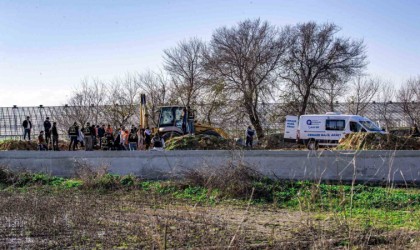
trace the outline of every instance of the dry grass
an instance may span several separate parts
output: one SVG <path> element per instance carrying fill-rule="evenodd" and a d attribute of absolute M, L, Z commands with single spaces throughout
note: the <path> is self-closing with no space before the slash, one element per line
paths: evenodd
<path fill-rule="evenodd" d="M 129 249 L 140 248 L 157 249 L 186 248 L 224 249 L 231 244 L 231 249 L 344 249 L 348 247 L 358 249 L 380 249 L 386 247 L 390 249 L 401 249 L 410 247 L 413 239 L 420 237 L 419 232 L 398 231 L 386 232 L 373 229 L 351 229 L 342 221 L 313 219 L 310 214 L 279 209 L 272 207 L 261 207 L 251 206 L 248 211 L 245 205 L 228 205 L 206 206 L 175 201 L 169 196 L 153 195 L 140 191 L 125 192 L 121 191 L 102 194 L 84 191 L 71 191 L 56 193 L 48 189 L 18 193 L 0 192 L 0 245 L 10 248 L 29 248 L 33 249 L 58 248 L 94 248 L 107 249 L 120 247 Z"/>
<path fill-rule="evenodd" d="M 217 190 L 222 196 L 241 199 L 238 201 L 227 200 L 211 203 L 193 201 L 175 195 L 180 189 L 167 192 L 164 186 L 156 182 L 160 189 L 146 188 L 152 184 L 136 180 L 135 187 L 126 189 L 123 183 L 131 178 L 114 176 L 107 173 L 107 166 L 93 167 L 85 162 L 79 162 L 76 174 L 83 183 L 79 188 L 61 188 L 45 185 L 28 185 L 21 188 L 8 188 L 0 191 L 0 245 L 6 248 L 47 249 L 111 249 L 115 248 L 126 249 L 227 249 L 371 249 L 418 249 L 420 238 L 420 230 L 381 229 L 356 222 L 333 212 L 327 214 L 311 209 L 281 209 L 274 204 L 264 203 L 254 205 L 250 203 L 259 196 L 254 184 L 263 180 L 262 176 L 252 168 L 239 161 L 233 161 L 220 168 L 207 168 L 187 172 L 185 181 L 180 184 L 190 187 L 205 187 L 208 191 Z M 4 183 L 18 175 L 0 167 L 0 182 Z M 311 191 L 316 197 L 308 197 L 308 202 L 315 203 L 314 199 L 318 199 L 320 189 Z"/>
<path fill-rule="evenodd" d="M 398 136 L 390 134 L 364 133 L 354 133 L 352 134 L 347 134 L 344 138 L 340 140 L 340 145 L 336 148 L 339 150 L 420 150 L 420 140 L 419 138 L 403 136 Z"/>
<path fill-rule="evenodd" d="M 220 192 L 222 196 L 233 198 L 246 198 L 250 197 L 254 182 L 263 179 L 262 175 L 251 167 L 239 161 L 239 162 L 230 161 L 226 165 L 217 167 L 204 167 L 206 168 L 188 170 L 184 175 L 184 181 L 187 185 L 204 187 L 210 191 L 216 189 Z"/>

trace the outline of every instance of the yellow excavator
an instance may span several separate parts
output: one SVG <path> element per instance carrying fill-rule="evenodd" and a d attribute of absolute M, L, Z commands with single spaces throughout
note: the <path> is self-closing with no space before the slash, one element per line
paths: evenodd
<path fill-rule="evenodd" d="M 183 127 L 183 123 L 185 123 L 184 116 L 188 117 L 188 112 L 190 112 L 185 106 L 176 105 L 172 106 L 163 106 L 159 108 L 159 120 L 157 128 L 153 128 L 153 133 L 159 133 L 159 135 L 163 137 L 165 141 L 170 138 L 183 135 L 187 133 Z M 210 125 L 206 124 L 200 123 L 195 120 L 194 125 L 195 134 L 198 135 L 202 134 L 216 136 L 226 138 L 230 137 L 223 129 L 214 127 Z M 140 111 L 140 127 L 144 128 L 148 127 L 148 115 L 146 107 L 146 94 L 141 94 Z"/>

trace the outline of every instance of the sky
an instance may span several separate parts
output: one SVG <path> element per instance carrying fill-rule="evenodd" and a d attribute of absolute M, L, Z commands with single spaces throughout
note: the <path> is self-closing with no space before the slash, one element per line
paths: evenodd
<path fill-rule="evenodd" d="M 163 50 L 176 46 L 178 42 L 194 37 L 209 41 L 214 30 L 224 26 L 231 27 L 243 20 L 259 18 L 279 27 L 310 21 L 321 23 L 334 23 L 342 28 L 338 36 L 364 40 L 367 49 L 368 63 L 366 73 L 390 81 L 397 86 L 411 77 L 420 75 L 420 1 L 412 0 L 267 0 L 211 0 L 207 1 L 189 0 L 138 0 L 134 1 L 128 0 L 42 0 L 0 0 L 0 106 L 51 106 L 64 104 L 74 88 L 85 78 L 96 78 L 106 82 L 128 73 L 162 69 Z"/>

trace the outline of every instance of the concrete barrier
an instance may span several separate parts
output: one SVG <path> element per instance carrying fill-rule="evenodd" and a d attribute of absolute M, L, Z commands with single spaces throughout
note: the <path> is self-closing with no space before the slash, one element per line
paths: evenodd
<path fill-rule="evenodd" d="M 95 151 L 91 152 L 79 151 L 74 152 L 68 151 L 63 152 L 23 151 L 0 151 L 0 165 L 6 165 L 13 170 L 26 170 L 34 172 L 43 172 L 58 176 L 69 177 L 74 176 L 78 164 L 85 163 L 95 167 L 107 166 L 110 172 L 122 175 L 131 174 L 149 179 L 164 178 L 175 175 L 180 175 L 188 169 L 198 169 L 207 166 L 220 166 L 232 161 L 236 162 L 241 161 L 267 176 L 281 179 L 320 180 L 326 181 L 330 180 L 347 182 L 355 179 L 360 182 L 380 182 L 384 181 L 406 183 L 420 183 L 420 151 L 283 151 L 230 151 L 214 150 L 208 151 L 193 150 L 189 151 L 166 151 L 162 152 L 154 151 Z"/>

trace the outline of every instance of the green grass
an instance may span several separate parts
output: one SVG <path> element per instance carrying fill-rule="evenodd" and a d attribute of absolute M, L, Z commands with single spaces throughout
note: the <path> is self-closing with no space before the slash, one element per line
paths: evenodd
<path fill-rule="evenodd" d="M 352 186 L 346 185 L 336 185 L 318 184 L 308 181 L 286 182 L 275 181 L 268 179 L 263 179 L 252 183 L 253 193 L 252 204 L 274 206 L 287 209 L 309 212 L 319 219 L 327 218 L 332 214 L 355 222 L 363 227 L 375 226 L 379 228 L 392 229 L 400 228 L 420 230 L 420 189 L 412 189 L 376 187 L 361 185 Z M 91 179 L 68 179 L 40 173 L 35 174 L 27 173 L 14 174 L 6 173 L 0 181 L 0 189 L 18 189 L 22 192 L 29 188 L 35 187 L 39 189 L 54 189 L 59 192 L 66 192 L 67 189 L 96 190 L 103 192 L 113 192 L 117 190 L 124 190 L 128 192 L 135 190 L 147 193 L 156 196 L 164 196 L 176 200 L 213 205 L 223 203 L 229 204 L 233 203 L 242 204 L 248 201 L 249 197 L 230 197 L 223 194 L 216 188 L 210 190 L 200 186 L 193 186 L 177 181 L 144 181 L 131 175 L 121 176 L 108 173 Z"/>

